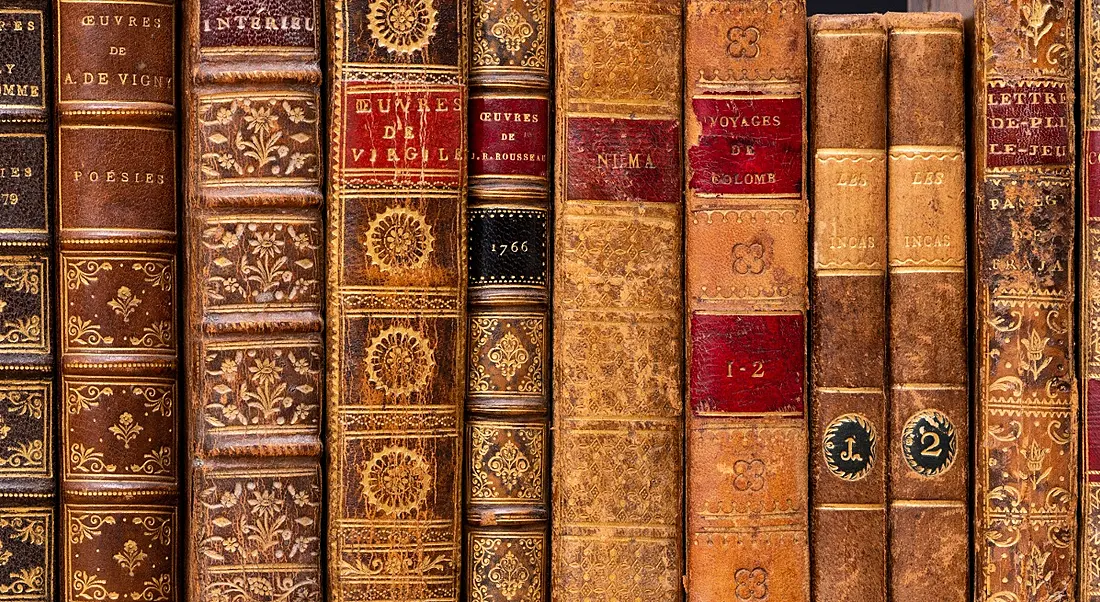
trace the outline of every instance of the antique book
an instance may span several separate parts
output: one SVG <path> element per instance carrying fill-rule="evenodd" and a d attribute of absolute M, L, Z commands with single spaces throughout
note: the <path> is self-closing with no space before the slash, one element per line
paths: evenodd
<path fill-rule="evenodd" d="M 805 2 L 801 0 L 689 0 L 687 4 L 685 56 L 686 240 L 687 365 L 686 466 L 686 593 L 691 602 L 771 599 L 796 602 L 809 600 L 806 386 L 808 221 L 805 173 L 807 59 Z"/>
<path fill-rule="evenodd" d="M 54 378 L 55 360 L 54 306 L 56 277 L 52 243 L 54 199 L 51 117 L 53 109 L 47 72 L 52 74 L 52 12 L 47 0 L 0 0 L 0 601 L 53 602 L 55 586 L 56 507 Z"/>
<path fill-rule="evenodd" d="M 219 0 L 184 1 L 184 155 L 185 343 L 187 431 L 187 597 L 193 601 L 247 599 L 321 602 L 322 496 L 320 419 L 323 402 L 323 228 L 321 217 L 323 175 L 319 3 L 315 0 L 260 0 L 244 4 Z"/>
<path fill-rule="evenodd" d="M 471 10 L 469 104 L 470 141 L 468 235 L 468 300 L 465 501 L 465 586 L 470 602 L 540 602 L 548 599 L 549 587 L 549 333 L 548 254 L 549 200 L 549 0 L 476 0 Z"/>
<path fill-rule="evenodd" d="M 818 15 L 809 20 L 811 139 L 813 143 L 812 186 L 813 222 L 811 358 L 810 463 L 812 570 L 812 597 L 818 601 L 885 602 L 887 582 L 886 541 L 886 342 L 887 171 L 886 154 L 886 29 L 882 14 L 862 15 Z"/>
<path fill-rule="evenodd" d="M 463 454 L 461 431 L 466 379 L 466 127 L 468 11 L 464 0 L 334 0 L 327 2 L 331 84 L 329 157 L 327 319 L 328 584 L 332 602 L 379 600 L 439 602 L 457 600 L 460 594 Z"/>
<path fill-rule="evenodd" d="M 1100 55 L 1095 50 L 1100 47 L 1100 1 L 1090 0 L 1081 4 L 1080 74 L 1081 90 L 1082 164 L 1080 170 L 1082 232 L 1080 242 L 1081 290 L 1080 301 L 1082 397 L 1085 424 L 1082 439 L 1081 503 L 1082 507 L 1080 572 L 1079 577 L 1081 602 L 1100 602 L 1100 90 L 1096 87 L 1100 79 Z"/>
<path fill-rule="evenodd" d="M 963 22 L 957 13 L 888 13 L 888 160 L 887 211 L 889 398 L 886 444 L 879 446 L 887 469 L 889 536 L 889 599 L 898 602 L 965 602 L 968 598 L 968 538 L 969 408 L 967 388 L 966 187 Z"/>
<path fill-rule="evenodd" d="M 1077 591 L 1078 415 L 1075 352 L 1073 255 L 1075 222 L 1074 184 L 1075 20 L 1074 2 L 981 0 L 976 3 L 972 130 L 974 155 L 974 354 L 976 451 L 973 500 L 975 598 L 983 600 L 1075 600 Z"/>
<path fill-rule="evenodd" d="M 555 23 L 557 47 L 553 333 L 554 448 L 551 591 L 554 600 L 565 602 L 599 599 L 673 601 L 681 599 L 682 465 L 681 163 L 680 159 L 681 3 L 674 0 L 563 0 L 556 5 Z"/>
<path fill-rule="evenodd" d="M 60 0 L 56 3 L 58 208 L 57 223 L 59 272 L 60 424 L 62 570 L 59 584 L 62 600 L 178 600 L 179 586 L 179 450 L 177 282 L 175 3 L 169 0 L 117 1 Z"/>

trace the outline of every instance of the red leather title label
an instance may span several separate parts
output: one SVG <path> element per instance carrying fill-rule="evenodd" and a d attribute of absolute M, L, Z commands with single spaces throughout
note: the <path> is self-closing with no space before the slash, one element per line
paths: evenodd
<path fill-rule="evenodd" d="M 1085 192 L 1088 205 L 1088 217 L 1100 217 L 1100 131 L 1087 131 L 1085 141 L 1086 147 L 1084 160 L 1085 164 L 1087 188 Z"/>
<path fill-rule="evenodd" d="M 345 91 L 344 116 L 345 145 L 342 159 L 344 180 L 383 183 L 413 183 L 458 186 L 461 182 L 464 168 L 463 135 L 464 111 L 461 88 L 456 86 L 394 89 L 390 87 L 376 88 L 364 86 Z"/>
<path fill-rule="evenodd" d="M 800 194 L 802 190 L 802 101 L 800 97 L 778 98 L 774 96 L 740 94 L 696 97 L 692 101 L 692 110 L 702 129 L 699 141 L 687 152 L 691 174 L 689 185 L 695 192 L 734 194 Z"/>
<path fill-rule="evenodd" d="M 313 48 L 317 47 L 318 33 L 317 8 L 315 0 L 199 0 L 199 40 L 203 49 L 234 47 L 254 47 Z"/>
<path fill-rule="evenodd" d="M 1045 166 L 1070 166 L 1071 162 L 1068 117 L 1071 109 L 1064 83 L 1044 82 L 1029 84 L 1005 85 L 994 83 L 988 84 L 986 102 L 987 133 L 986 163 L 988 167 Z"/>
<path fill-rule="evenodd" d="M 805 352 L 805 335 L 804 316 L 800 314 L 780 315 L 719 315 L 692 313 L 691 320 L 690 392 L 692 409 L 696 414 L 713 412 L 736 413 L 802 412 L 804 408 Z"/>
<path fill-rule="evenodd" d="M 470 140 L 471 158 L 470 175 L 517 175 L 543 178 L 547 176 L 547 156 L 549 129 L 548 121 L 549 104 L 547 99 L 530 98 L 470 97 Z"/>
<path fill-rule="evenodd" d="M 605 117 L 570 117 L 567 121 L 567 152 L 569 157 L 566 181 L 568 198 L 580 200 L 605 200 L 679 203 L 681 199 L 680 129 L 675 119 L 625 119 Z"/>

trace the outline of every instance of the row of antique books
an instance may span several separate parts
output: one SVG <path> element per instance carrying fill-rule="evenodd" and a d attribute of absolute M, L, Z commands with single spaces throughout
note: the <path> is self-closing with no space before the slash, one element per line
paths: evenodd
<path fill-rule="evenodd" d="M 1100 0 L 979 0 L 972 32 L 952 13 L 807 16 L 802 0 L 195 0 L 0 0 L 0 601 L 391 602 L 717 602 L 1059 602 L 1100 597 L 1100 449 L 1088 440 L 1100 425 L 1100 222 L 1090 222 L 1100 181 Z"/>

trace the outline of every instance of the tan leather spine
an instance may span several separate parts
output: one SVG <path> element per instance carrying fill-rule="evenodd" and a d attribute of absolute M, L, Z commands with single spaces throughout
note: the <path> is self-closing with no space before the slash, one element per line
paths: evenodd
<path fill-rule="evenodd" d="M 963 22 L 956 13 L 887 13 L 889 34 L 888 205 L 889 241 L 889 385 L 888 445 L 882 448 L 888 462 L 890 599 L 896 602 L 964 602 L 968 597 L 968 537 L 969 407 L 967 387 L 966 190 Z"/>
<path fill-rule="evenodd" d="M 60 284 L 61 506 L 61 588 L 63 600 L 115 599 L 175 601 L 179 596 L 179 523 L 178 290 L 178 238 L 176 168 L 176 5 L 174 1 L 152 0 L 146 2 L 58 0 L 56 7 L 58 74 L 58 239 Z"/>
<path fill-rule="evenodd" d="M 558 602 L 610 599 L 674 602 L 681 598 L 682 442 L 681 165 L 680 161 L 681 7 L 679 0 L 563 0 L 556 5 L 557 52 L 555 181 L 554 340 L 554 434 L 551 597 Z"/>
<path fill-rule="evenodd" d="M 974 541 L 975 600 L 1074 600 L 1077 594 L 1078 428 L 1078 390 L 1076 380 L 1073 261 L 1075 214 L 1074 178 L 1075 2 L 980 0 L 976 3 L 972 125 L 974 157 L 974 236 L 975 378 Z"/>
<path fill-rule="evenodd" d="M 806 10 L 802 0 L 688 0 L 685 32 L 686 260 L 688 410 L 686 420 L 687 598 L 694 602 L 763 599 L 802 602 L 809 599 L 806 389 L 808 207 L 805 192 Z"/>
<path fill-rule="evenodd" d="M 1081 190 L 1080 218 L 1082 222 L 1080 245 L 1081 291 L 1079 296 L 1082 391 L 1083 414 L 1082 453 L 1079 588 L 1082 602 L 1100 602 L 1100 91 L 1097 87 L 1100 80 L 1100 16 L 1100 1 L 1090 0 L 1081 3 L 1081 31 L 1079 43 L 1081 95 L 1081 137 L 1079 179 Z"/>
<path fill-rule="evenodd" d="M 814 157 L 812 176 L 813 232 L 811 362 L 811 491 L 812 597 L 817 601 L 886 602 L 886 511 L 885 280 L 887 247 L 886 192 L 886 32 L 882 15 L 817 15 L 809 20 L 811 84 L 811 140 Z"/>
<path fill-rule="evenodd" d="M 323 175 L 319 6 L 317 0 L 261 0 L 247 4 L 223 0 L 184 1 L 184 149 L 186 288 L 185 296 L 188 436 L 188 506 L 187 598 L 195 602 L 241 598 L 319 602 L 323 597 L 321 567 L 322 525 L 320 416 L 323 403 L 324 360 L 321 307 L 324 284 L 321 211 Z"/>
<path fill-rule="evenodd" d="M 468 376 L 466 385 L 465 588 L 470 602 L 544 602 L 549 596 L 550 433 L 549 424 L 549 249 L 550 43 L 550 4 L 549 0 L 474 0 L 471 18 L 469 209 L 467 215 L 469 313 L 467 335 Z"/>
<path fill-rule="evenodd" d="M 463 0 L 328 0 L 329 154 L 326 319 L 327 388 L 327 599 L 332 602 L 401 601 L 456 602 L 460 596 L 462 515 L 461 479 L 463 472 L 462 421 L 466 376 L 466 205 L 468 4 Z"/>
<path fill-rule="evenodd" d="M 52 137 L 52 86 L 47 74 L 52 74 L 53 15 L 48 0 L 0 0 L 0 442 L 0 602 L 51 602 L 55 599 L 56 512 L 55 363 L 55 323 L 56 279 L 52 218 L 56 210 L 53 177 L 55 166 Z"/>

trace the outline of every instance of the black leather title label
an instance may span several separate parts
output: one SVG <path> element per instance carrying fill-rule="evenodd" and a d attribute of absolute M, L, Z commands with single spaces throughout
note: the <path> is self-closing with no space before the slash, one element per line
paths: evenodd
<path fill-rule="evenodd" d="M 0 107 L 45 108 L 43 28 L 43 14 L 39 11 L 12 9 L 0 9 Z"/>
<path fill-rule="evenodd" d="M 545 286 L 547 268 L 547 214 L 544 210 L 501 208 L 488 208 L 469 210 L 469 286 L 506 285 L 522 285 Z"/>
<path fill-rule="evenodd" d="M 23 233 L 29 230 L 40 232 L 47 232 L 45 160 L 46 154 L 46 137 L 42 134 L 24 133 L 0 134 L 0 233 L 7 231 L 17 231 Z"/>

